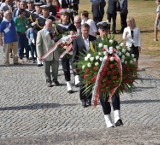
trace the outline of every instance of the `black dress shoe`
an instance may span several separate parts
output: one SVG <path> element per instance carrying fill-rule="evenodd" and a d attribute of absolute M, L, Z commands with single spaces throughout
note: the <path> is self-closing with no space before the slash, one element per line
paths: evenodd
<path fill-rule="evenodd" d="M 47 83 L 48 88 L 49 87 L 52 87 L 52 83 Z"/>
<path fill-rule="evenodd" d="M 91 106 L 91 100 L 89 98 L 86 103 L 88 106 Z"/>
<path fill-rule="evenodd" d="M 82 105 L 85 109 L 86 106 L 87 108 L 86 101 L 82 100 Z"/>
<path fill-rule="evenodd" d="M 38 68 L 39 67 L 43 66 L 43 64 L 37 64 Z"/>
<path fill-rule="evenodd" d="M 68 93 L 72 94 L 73 92 L 73 90 L 69 90 Z"/>
<path fill-rule="evenodd" d="M 61 84 L 57 81 L 53 81 L 57 87 L 58 86 Z"/>
<path fill-rule="evenodd" d="M 120 118 L 115 124 L 116 128 L 118 126 L 122 126 L 123 124 L 122 120 Z"/>

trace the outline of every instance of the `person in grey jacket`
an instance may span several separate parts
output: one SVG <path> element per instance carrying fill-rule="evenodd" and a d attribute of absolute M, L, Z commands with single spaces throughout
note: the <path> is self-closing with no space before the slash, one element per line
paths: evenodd
<path fill-rule="evenodd" d="M 37 56 L 41 61 L 41 57 L 51 48 L 52 48 L 55 43 L 54 38 L 53 40 L 54 35 L 54 31 L 52 27 L 52 21 L 53 20 L 47 19 L 45 23 L 45 27 L 37 33 L 36 46 L 37 54 Z M 49 56 L 44 59 L 45 76 L 46 82 L 48 87 L 52 87 L 52 80 L 57 86 L 60 85 L 57 79 L 58 75 L 59 59 L 59 54 L 57 50 L 54 51 L 54 52 L 48 55 Z M 54 78 L 51 80 L 50 66 L 52 69 L 52 76 Z"/>

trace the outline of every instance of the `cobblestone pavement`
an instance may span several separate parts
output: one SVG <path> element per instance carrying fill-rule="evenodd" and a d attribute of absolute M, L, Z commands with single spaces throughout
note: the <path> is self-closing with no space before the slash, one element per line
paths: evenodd
<path fill-rule="evenodd" d="M 63 85 L 58 87 L 54 86 L 50 88 L 46 86 L 44 76 L 43 67 L 38 67 L 34 64 L 28 64 L 13 66 L 15 65 L 6 66 L 2 65 L 2 56 L 0 59 L 0 145 L 55 145 L 53 144 L 62 145 L 129 145 L 160 145 L 160 94 L 160 78 L 156 75 L 150 75 L 147 71 L 148 66 L 145 66 L 144 59 L 140 61 L 144 63 L 140 67 L 139 74 L 143 81 L 137 80 L 136 87 L 131 94 L 124 93 L 121 97 L 121 108 L 124 125 L 123 127 L 119 127 L 107 129 L 104 120 L 102 110 L 100 104 L 95 108 L 92 106 L 84 109 L 79 101 L 78 88 L 74 87 L 73 88 L 75 92 L 72 95 L 67 93 L 63 74 L 60 66 L 59 75 L 59 82 Z M 0 54 L 2 53 L 0 49 Z"/>

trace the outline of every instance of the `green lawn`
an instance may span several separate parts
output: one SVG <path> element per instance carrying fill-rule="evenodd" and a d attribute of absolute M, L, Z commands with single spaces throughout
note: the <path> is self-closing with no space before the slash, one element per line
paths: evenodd
<path fill-rule="evenodd" d="M 149 54 L 153 55 L 160 56 L 160 41 L 156 42 L 153 41 L 154 37 L 153 29 L 155 16 L 156 14 L 156 8 L 157 6 L 154 0 L 146 1 L 148 0 L 128 0 L 129 4 L 128 5 L 128 9 L 129 11 L 128 16 L 130 16 L 134 17 L 136 21 L 137 27 L 139 27 L 141 31 L 142 45 L 142 53 Z M 88 10 L 90 14 L 90 17 L 92 17 L 91 9 L 91 5 L 90 0 L 80 0 L 80 4 L 79 7 L 80 11 L 83 10 Z M 117 15 L 117 30 L 121 29 L 120 28 L 120 23 L 119 12 Z M 114 37 L 118 40 L 121 40 L 123 35 L 119 34 Z M 107 15 L 105 13 L 104 18 L 105 21 L 107 16 Z M 159 41 L 160 39 L 160 30 L 159 32 Z M 107 5 L 105 8 L 105 12 L 107 9 Z"/>

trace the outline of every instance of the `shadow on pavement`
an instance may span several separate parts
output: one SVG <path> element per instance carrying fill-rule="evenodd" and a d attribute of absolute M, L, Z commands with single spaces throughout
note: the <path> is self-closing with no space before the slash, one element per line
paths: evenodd
<path fill-rule="evenodd" d="M 41 103 L 39 104 L 32 104 L 25 106 L 19 106 L 5 107 L 0 107 L 0 111 L 11 110 L 26 110 L 24 109 L 29 110 L 39 109 L 54 108 L 64 106 L 75 106 L 79 104 L 65 104 L 51 103 Z"/>
<path fill-rule="evenodd" d="M 121 101 L 122 104 L 132 104 L 145 103 L 160 103 L 160 100 L 127 100 L 125 101 Z"/>

